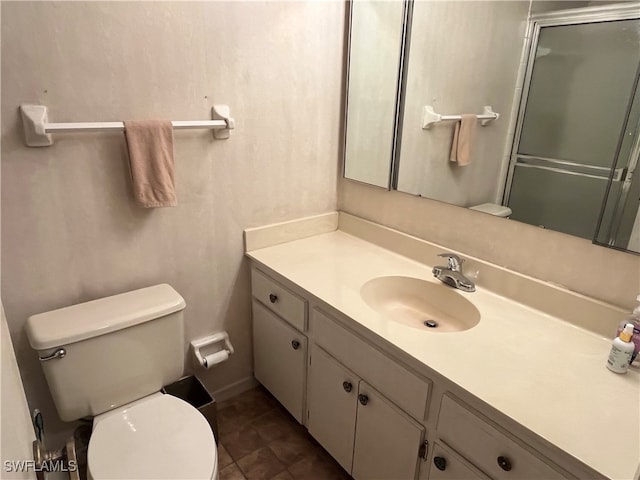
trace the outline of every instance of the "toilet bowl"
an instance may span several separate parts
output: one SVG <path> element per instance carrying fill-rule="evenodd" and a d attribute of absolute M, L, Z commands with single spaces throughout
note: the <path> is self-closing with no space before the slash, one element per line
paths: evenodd
<path fill-rule="evenodd" d="M 217 455 L 215 438 L 208 421 L 194 406 L 172 395 L 160 393 L 160 389 L 181 377 L 184 371 L 185 344 L 183 318 L 184 300 L 170 285 L 162 284 L 31 316 L 27 321 L 26 329 L 30 344 L 37 352 L 59 416 L 64 422 L 93 416 L 93 430 L 89 440 L 87 455 L 88 476 L 93 480 L 110 479 L 144 480 L 169 479 L 189 479 L 208 480 L 217 478 Z"/>
<path fill-rule="evenodd" d="M 106 479 L 217 479 L 217 457 L 214 438 L 208 422 L 198 411 L 184 401 L 167 394 L 157 393 L 95 417 L 87 455 L 88 477 L 93 480 Z"/>

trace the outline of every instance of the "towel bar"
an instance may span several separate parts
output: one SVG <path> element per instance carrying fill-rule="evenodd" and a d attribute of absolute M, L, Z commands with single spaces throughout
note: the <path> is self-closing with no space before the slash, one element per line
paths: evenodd
<path fill-rule="evenodd" d="M 436 113 L 431 105 L 426 105 L 423 110 L 422 125 L 422 129 L 429 129 L 432 124 L 442 121 L 461 121 L 461 115 L 443 115 Z M 481 125 L 484 126 L 500 117 L 500 114 L 493 111 L 491 106 L 484 106 L 483 113 L 478 115 L 477 118 L 481 121 Z"/>
<path fill-rule="evenodd" d="M 125 131 L 124 122 L 98 122 L 66 123 L 48 123 L 48 107 L 41 105 L 32 105 L 22 104 L 20 108 L 24 129 L 26 145 L 32 147 L 50 146 L 53 142 L 50 133 Z M 234 119 L 230 117 L 230 111 L 228 105 L 214 105 L 212 109 L 212 120 L 196 121 L 172 121 L 173 129 L 212 129 L 215 139 L 224 139 L 229 138 L 229 131 L 235 127 Z"/>

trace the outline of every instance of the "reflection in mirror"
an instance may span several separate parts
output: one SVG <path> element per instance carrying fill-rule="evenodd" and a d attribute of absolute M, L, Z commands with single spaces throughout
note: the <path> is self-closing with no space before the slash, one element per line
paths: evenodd
<path fill-rule="evenodd" d="M 464 2 L 451 1 L 447 2 L 415 2 L 413 10 L 410 47 L 397 189 L 461 206 L 470 207 L 487 203 L 494 204 L 500 203 L 502 194 L 499 178 L 506 176 L 506 161 L 505 152 L 510 114 L 516 93 L 515 89 L 525 34 L 525 22 L 529 8 L 528 2 L 504 2 L 500 1 Z M 425 131 L 422 127 L 423 108 L 429 104 L 440 114 L 482 113 L 484 105 L 490 105 L 502 118 L 483 126 L 477 125 L 471 153 L 471 164 L 461 167 L 449 160 L 455 121 L 438 122 Z"/>
<path fill-rule="evenodd" d="M 398 96 L 405 8 L 405 2 L 397 1 L 358 0 L 350 2 L 350 32 L 345 146 L 344 177 L 386 188 L 390 187 L 391 161 L 395 140 L 397 98 Z"/>
<path fill-rule="evenodd" d="M 638 161 L 639 143 L 637 86 L 640 70 L 640 8 L 637 3 L 580 8 L 535 15 L 528 21 L 530 12 L 542 8 L 587 7 L 595 2 L 415 2 L 413 9 L 400 147 L 396 189 L 590 239 L 605 245 L 638 251 L 638 211 L 640 180 L 632 174 Z M 501 118 L 484 126 L 476 122 L 471 147 L 471 164 L 464 166 L 449 160 L 456 121 L 441 121 L 423 130 L 423 112 L 426 105 L 443 115 L 481 114 L 485 105 L 491 105 Z"/>
<path fill-rule="evenodd" d="M 532 59 L 533 66 L 514 147 L 505 198 L 513 213 L 513 219 L 590 239 L 594 237 L 606 190 L 610 184 L 612 197 L 622 193 L 621 188 L 628 181 L 633 139 L 636 135 L 638 120 L 637 112 L 629 112 L 636 88 L 640 55 L 638 36 L 640 20 L 597 22 L 585 17 L 581 23 L 566 25 L 561 18 L 541 22 Z M 608 208 L 606 216 L 610 221 L 613 210 Z M 612 165 L 615 177 L 609 182 Z"/>

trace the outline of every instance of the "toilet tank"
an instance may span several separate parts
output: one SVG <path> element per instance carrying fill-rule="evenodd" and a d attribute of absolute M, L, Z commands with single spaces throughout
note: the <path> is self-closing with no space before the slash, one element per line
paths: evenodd
<path fill-rule="evenodd" d="M 186 305 L 184 299 L 169 285 L 161 284 L 52 311 L 31 316 L 27 321 L 26 330 L 31 346 L 37 351 L 41 359 L 50 356 L 55 358 L 40 361 L 60 418 L 65 422 L 88 416 L 95 416 L 153 393 L 182 376 L 184 365 L 184 340 L 183 311 Z M 64 348 L 64 356 L 54 354 Z"/>

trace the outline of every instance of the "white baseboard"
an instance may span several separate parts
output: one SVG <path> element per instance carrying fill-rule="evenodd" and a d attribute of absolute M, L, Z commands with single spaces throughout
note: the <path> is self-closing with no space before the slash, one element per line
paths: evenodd
<path fill-rule="evenodd" d="M 246 391 L 256 387 L 260 383 L 252 376 L 250 376 L 245 378 L 217 390 L 213 392 L 213 396 L 217 402 L 221 402 L 226 400 Z"/>

